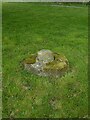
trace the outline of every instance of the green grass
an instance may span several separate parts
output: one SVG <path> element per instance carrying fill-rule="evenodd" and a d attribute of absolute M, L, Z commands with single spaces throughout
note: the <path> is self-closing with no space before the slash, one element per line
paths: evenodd
<path fill-rule="evenodd" d="M 43 6 L 44 3 L 3 3 L 3 34 L 2 39 L 3 43 L 3 52 L 2 50 L 3 56 L 3 118 L 9 117 L 22 118 L 62 118 L 85 117 L 87 117 L 88 113 L 88 81 L 87 77 L 88 57 L 88 16 L 87 11 L 88 13 L 88 9 L 85 5 L 81 8 L 67 8 L 63 7 L 51 6 L 47 5 Z M 39 77 L 39 76 L 29 73 L 23 69 L 20 64 L 22 60 L 32 53 L 35 53 L 42 49 L 49 49 L 55 52 L 62 53 L 66 56 L 69 61 L 70 66 L 71 70 L 67 74 L 61 78 L 56 79 L 52 78 Z"/>

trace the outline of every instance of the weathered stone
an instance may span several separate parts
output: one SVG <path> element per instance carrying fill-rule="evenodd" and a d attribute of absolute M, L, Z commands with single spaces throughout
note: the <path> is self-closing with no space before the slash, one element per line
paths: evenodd
<path fill-rule="evenodd" d="M 24 60 L 24 63 L 23 61 L 25 69 L 38 75 L 43 76 L 49 76 L 58 77 L 63 75 L 67 71 L 69 66 L 67 58 L 63 55 L 55 53 L 51 52 L 53 51 L 47 50 L 42 50 L 40 51 L 36 54 L 30 55 L 30 57 Z"/>
<path fill-rule="evenodd" d="M 43 50 L 45 49 L 41 50 L 38 52 L 37 61 L 40 61 L 46 63 L 50 62 L 54 60 L 54 57 L 52 51 L 48 50 Z"/>

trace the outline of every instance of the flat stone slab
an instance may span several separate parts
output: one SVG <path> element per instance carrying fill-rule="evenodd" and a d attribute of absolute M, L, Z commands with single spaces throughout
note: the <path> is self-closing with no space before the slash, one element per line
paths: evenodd
<path fill-rule="evenodd" d="M 56 77 L 60 77 L 66 73 L 68 71 L 69 65 L 67 58 L 63 55 L 59 53 L 55 53 L 49 50 L 44 50 L 45 49 L 38 51 L 36 54 L 32 54 L 27 58 L 23 61 L 24 68 L 28 71 L 38 75 L 41 76 L 47 76 Z"/>

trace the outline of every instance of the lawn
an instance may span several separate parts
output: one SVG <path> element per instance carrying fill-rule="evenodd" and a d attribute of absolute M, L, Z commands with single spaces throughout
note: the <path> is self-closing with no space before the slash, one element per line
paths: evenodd
<path fill-rule="evenodd" d="M 11 117 L 18 118 L 71 118 L 78 117 L 80 118 L 88 116 L 88 75 L 87 71 L 88 65 L 88 10 L 87 6 L 83 6 L 79 8 L 67 7 L 52 6 L 53 3 L 3 3 L 2 15 L 3 19 L 2 27 L 3 33 L 2 37 L 2 41 L 3 49 L 2 47 L 3 71 L 3 97 L 2 95 L 3 103 L 3 118 Z M 69 72 L 66 73 L 63 77 L 55 79 L 56 78 L 42 77 L 38 76 L 28 72 L 24 70 L 20 62 L 25 58 L 31 53 L 35 53 L 42 49 L 49 49 L 55 52 L 62 53 L 66 56 L 69 62 L 70 68 Z"/>

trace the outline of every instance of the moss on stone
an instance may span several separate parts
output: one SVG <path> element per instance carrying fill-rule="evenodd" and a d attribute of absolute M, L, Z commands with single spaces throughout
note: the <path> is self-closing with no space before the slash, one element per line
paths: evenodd
<path fill-rule="evenodd" d="M 30 55 L 29 57 L 24 60 L 24 63 L 27 64 L 33 64 L 37 61 L 36 60 L 37 55 L 35 54 Z"/>
<path fill-rule="evenodd" d="M 68 61 L 64 55 L 59 55 L 61 54 L 54 53 L 54 61 L 47 63 L 45 67 L 44 68 L 45 71 L 51 70 L 55 70 L 59 71 L 63 70 L 67 70 L 68 66 Z"/>
<path fill-rule="evenodd" d="M 54 53 L 53 53 L 55 60 L 55 61 L 59 61 L 68 62 L 67 58 L 62 54 Z"/>

